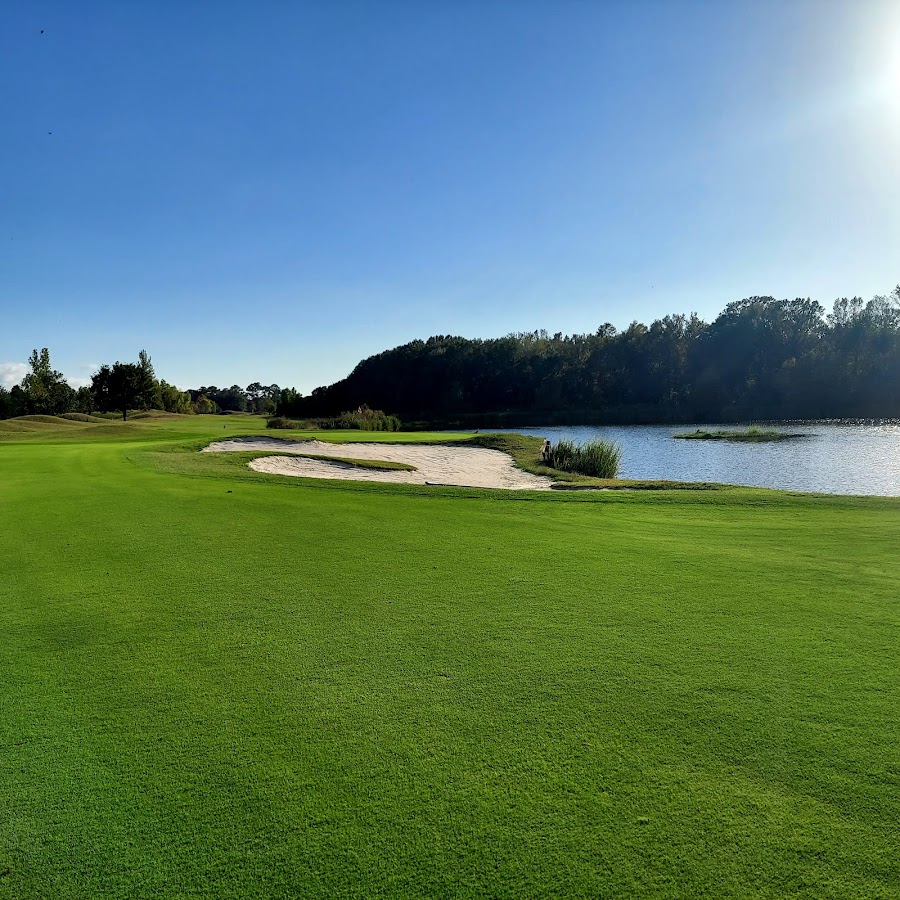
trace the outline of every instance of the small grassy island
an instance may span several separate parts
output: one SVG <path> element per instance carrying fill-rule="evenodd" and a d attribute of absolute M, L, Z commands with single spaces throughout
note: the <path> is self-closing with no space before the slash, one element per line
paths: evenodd
<path fill-rule="evenodd" d="M 789 433 L 771 429 L 761 429 L 751 425 L 746 431 L 726 430 L 713 431 L 698 429 L 693 432 L 682 433 L 673 435 L 674 439 L 695 440 L 716 440 L 736 442 L 775 442 L 802 439 L 808 435 L 796 433 Z"/>
<path fill-rule="evenodd" d="M 406 463 L 386 460 L 360 459 L 345 457 L 328 456 L 317 454 L 297 454 L 300 458 L 304 458 L 332 463 L 337 463 L 357 468 L 376 470 L 401 471 L 416 471 L 416 466 Z"/>

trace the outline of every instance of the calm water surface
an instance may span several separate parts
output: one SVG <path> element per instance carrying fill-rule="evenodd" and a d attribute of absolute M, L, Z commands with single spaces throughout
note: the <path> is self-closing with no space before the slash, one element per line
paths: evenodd
<path fill-rule="evenodd" d="M 794 441 L 755 444 L 718 441 L 686 441 L 672 439 L 674 434 L 702 428 L 711 430 L 734 429 L 747 426 L 719 425 L 567 427 L 508 429 L 552 439 L 567 438 L 579 442 L 599 438 L 615 441 L 622 449 L 622 477 L 633 479 L 663 479 L 689 481 L 710 481 L 742 485 L 822 493 L 900 496 L 900 424 L 853 424 L 823 422 L 771 426 L 790 433 L 802 433 L 808 437 Z"/>

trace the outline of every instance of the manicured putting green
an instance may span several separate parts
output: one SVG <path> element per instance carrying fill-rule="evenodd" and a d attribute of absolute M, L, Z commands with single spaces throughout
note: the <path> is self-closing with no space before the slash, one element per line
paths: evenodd
<path fill-rule="evenodd" d="M 897 711 L 900 707 L 900 503 L 884 499 L 821 498 L 748 490 L 524 494 L 267 478 L 246 469 L 244 454 L 198 454 L 195 448 L 224 434 L 261 434 L 262 423 L 247 416 L 70 424 L 0 437 L 0 898 L 575 897 L 897 897 L 900 893 Z M 397 439 L 398 435 L 329 434 L 328 438 Z"/>

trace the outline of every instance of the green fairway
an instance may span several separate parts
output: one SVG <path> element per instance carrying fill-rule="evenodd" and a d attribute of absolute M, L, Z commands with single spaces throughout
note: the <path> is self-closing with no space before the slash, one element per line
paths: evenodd
<path fill-rule="evenodd" d="M 0 422 L 0 898 L 671 897 L 900 898 L 900 501 L 806 496 L 756 490 L 520 493 L 268 477 L 245 469 L 250 454 L 196 454 L 207 440 L 265 432 L 262 418 L 199 416 L 100 422 Z M 327 432 L 317 438 L 398 441 L 447 439 L 445 435 Z"/>

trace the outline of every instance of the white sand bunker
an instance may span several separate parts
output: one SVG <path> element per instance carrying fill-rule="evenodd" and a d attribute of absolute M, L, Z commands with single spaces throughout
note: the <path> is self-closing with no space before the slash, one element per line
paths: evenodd
<path fill-rule="evenodd" d="M 344 463 L 287 456 L 269 456 L 252 460 L 248 465 L 255 471 L 288 476 L 411 484 L 433 484 L 506 489 L 549 490 L 553 482 L 550 478 L 530 474 L 515 467 L 510 456 L 500 451 L 483 448 L 445 445 L 366 443 L 333 444 L 315 440 L 303 441 L 289 441 L 265 438 L 235 439 L 215 442 L 203 449 L 207 452 L 240 451 L 277 451 L 290 454 L 303 454 L 405 463 L 416 467 L 416 471 L 366 469 Z"/>

